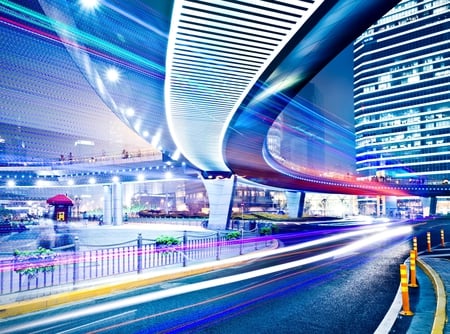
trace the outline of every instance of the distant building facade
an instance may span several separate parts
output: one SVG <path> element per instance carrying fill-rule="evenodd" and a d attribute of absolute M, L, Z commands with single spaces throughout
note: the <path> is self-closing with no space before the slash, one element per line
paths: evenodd
<path fill-rule="evenodd" d="M 450 46 L 449 40 L 450 20 L 450 0 L 404 0 L 379 20 L 354 42 L 354 99 L 356 150 L 356 169 L 360 176 L 385 182 L 442 183 L 450 182 Z M 361 207 L 374 213 L 412 215 L 422 214 L 417 207 L 417 199 L 411 199 L 412 206 L 405 205 L 405 199 L 402 199 L 402 205 L 394 204 L 387 205 L 388 199 L 381 199 L 385 205 L 380 213 L 380 203 L 374 203 L 373 199 L 361 199 Z M 448 209 L 441 208 L 445 214 Z"/>

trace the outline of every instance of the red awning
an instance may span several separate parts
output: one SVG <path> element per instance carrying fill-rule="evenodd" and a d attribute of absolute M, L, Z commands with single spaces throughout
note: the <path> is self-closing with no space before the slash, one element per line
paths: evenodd
<path fill-rule="evenodd" d="M 55 196 L 48 199 L 47 198 L 47 203 L 51 205 L 62 205 L 73 206 L 74 204 L 72 200 L 68 197 L 67 196 L 62 194 L 59 194 Z"/>

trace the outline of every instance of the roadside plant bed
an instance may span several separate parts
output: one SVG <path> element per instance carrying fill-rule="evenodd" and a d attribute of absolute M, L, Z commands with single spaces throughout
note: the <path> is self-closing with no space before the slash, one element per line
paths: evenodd
<path fill-rule="evenodd" d="M 39 272 L 50 272 L 54 270 L 55 266 L 55 261 L 57 254 L 52 250 L 40 247 L 36 250 L 32 251 L 24 251 L 14 250 L 14 269 L 18 274 L 27 276 L 30 278 L 36 277 Z"/>
<path fill-rule="evenodd" d="M 180 240 L 176 238 L 175 237 L 162 235 L 162 236 L 157 237 L 156 240 L 155 244 L 157 249 L 161 250 L 165 253 L 167 253 L 175 251 L 175 250 L 171 248 L 180 244 Z"/>
<path fill-rule="evenodd" d="M 228 240 L 233 240 L 240 239 L 241 237 L 241 233 L 238 231 L 231 231 L 233 232 L 228 232 L 225 237 L 227 241 Z"/>
<path fill-rule="evenodd" d="M 274 224 L 270 224 L 262 227 L 260 227 L 259 232 L 260 236 L 265 236 L 274 234 L 278 233 L 279 228 L 278 227 L 278 226 Z"/>
<path fill-rule="evenodd" d="M 270 235 L 272 234 L 272 226 L 265 226 L 260 228 L 259 232 L 261 236 Z"/>

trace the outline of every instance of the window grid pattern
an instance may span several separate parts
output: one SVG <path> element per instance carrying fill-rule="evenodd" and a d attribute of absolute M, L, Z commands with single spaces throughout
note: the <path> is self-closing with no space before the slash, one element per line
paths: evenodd
<path fill-rule="evenodd" d="M 356 162 L 357 170 L 361 176 L 371 177 L 381 175 L 394 178 L 408 178 L 415 177 L 437 182 L 450 178 L 450 168 L 450 73 L 450 1 L 439 1 L 403 0 L 354 42 L 354 92 L 356 147 Z"/>

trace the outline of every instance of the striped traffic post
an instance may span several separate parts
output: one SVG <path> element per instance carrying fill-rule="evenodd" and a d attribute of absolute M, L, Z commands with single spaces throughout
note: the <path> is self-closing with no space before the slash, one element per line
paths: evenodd
<path fill-rule="evenodd" d="M 414 250 L 416 254 L 416 259 L 418 254 L 417 243 L 417 237 L 413 237 L 413 250 Z"/>
<path fill-rule="evenodd" d="M 431 233 L 429 232 L 427 232 L 427 251 L 430 252 L 431 252 Z"/>
<path fill-rule="evenodd" d="M 401 264 L 400 267 L 401 292 L 402 294 L 402 301 L 403 307 L 401 312 L 400 310 L 400 314 L 407 316 L 412 316 L 414 313 L 410 310 L 409 297 L 408 288 L 408 284 L 407 269 L 405 264 Z"/>
<path fill-rule="evenodd" d="M 441 246 L 444 247 L 445 247 L 445 244 L 444 231 L 442 228 L 440 233 L 441 237 Z"/>
<path fill-rule="evenodd" d="M 416 276 L 416 252 L 413 250 L 411 250 L 410 253 L 410 282 L 409 287 L 418 287 Z"/>

